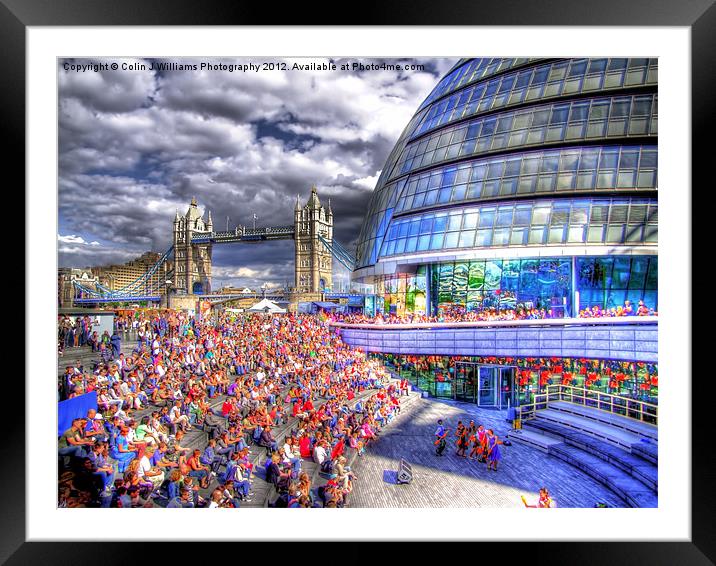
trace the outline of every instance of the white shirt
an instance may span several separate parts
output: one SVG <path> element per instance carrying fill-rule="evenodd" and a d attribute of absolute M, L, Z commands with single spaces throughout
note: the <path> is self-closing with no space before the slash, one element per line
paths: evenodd
<path fill-rule="evenodd" d="M 139 465 L 137 469 L 137 475 L 141 478 L 145 477 L 145 473 L 150 470 L 151 470 L 152 466 L 150 460 L 145 454 L 140 460 Z"/>
<path fill-rule="evenodd" d="M 319 465 L 323 463 L 323 462 L 327 457 L 327 453 L 324 447 L 320 446 L 318 446 L 314 449 L 314 453 L 313 457 L 314 459 Z"/>

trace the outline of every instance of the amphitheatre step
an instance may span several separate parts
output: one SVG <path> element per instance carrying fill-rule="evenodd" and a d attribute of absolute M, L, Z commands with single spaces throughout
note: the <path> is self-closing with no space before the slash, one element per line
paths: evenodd
<path fill-rule="evenodd" d="M 603 422 L 584 417 L 576 414 L 557 410 L 550 408 L 536 411 L 534 419 L 527 419 L 524 423 L 539 421 L 547 422 L 570 428 L 574 430 L 588 434 L 594 437 L 611 443 L 626 450 L 630 451 L 632 445 L 640 441 L 640 437 L 635 434 Z"/>
<path fill-rule="evenodd" d="M 625 472 L 594 455 L 588 453 L 576 447 L 567 445 L 563 443 L 559 443 L 550 447 L 549 454 L 562 460 L 578 468 L 610 489 L 632 507 L 647 508 L 658 508 L 658 499 L 657 494 L 642 483 Z"/>
<path fill-rule="evenodd" d="M 538 419 L 525 421 L 524 425 L 528 430 L 551 436 L 557 443 L 562 440 L 566 445 L 578 448 L 603 460 L 627 473 L 653 490 L 658 490 L 658 470 L 657 466 L 639 456 L 613 444 L 596 438 L 591 435 L 554 423 Z"/>
<path fill-rule="evenodd" d="M 510 430 L 506 436 L 511 442 L 517 442 L 528 445 L 546 453 L 548 453 L 550 445 L 562 443 L 561 441 L 550 436 L 529 430 L 523 429 L 519 429 L 515 430 Z"/>
<path fill-rule="evenodd" d="M 549 409 L 581 417 L 605 424 L 613 427 L 621 429 L 630 434 L 636 435 L 643 438 L 646 438 L 653 442 L 658 442 L 658 429 L 656 425 L 648 423 L 631 418 L 592 407 L 566 401 L 550 401 L 548 404 Z"/>
<path fill-rule="evenodd" d="M 658 464 L 658 444 L 650 442 L 642 440 L 642 441 L 632 445 L 631 452 L 654 464 Z"/>

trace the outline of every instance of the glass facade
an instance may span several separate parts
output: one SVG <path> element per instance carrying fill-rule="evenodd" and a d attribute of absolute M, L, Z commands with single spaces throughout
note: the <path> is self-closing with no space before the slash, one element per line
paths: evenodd
<path fill-rule="evenodd" d="M 493 153 L 509 148 L 540 146 L 565 142 L 582 142 L 593 139 L 601 139 L 652 136 L 658 134 L 657 95 L 647 95 L 579 100 L 538 106 L 511 112 L 495 114 L 439 130 L 408 144 L 394 168 L 390 178 L 435 164 L 473 155 Z"/>
<path fill-rule="evenodd" d="M 376 309 L 385 312 L 424 312 L 433 315 L 450 306 L 469 310 L 520 306 L 550 310 L 553 316 L 575 316 L 578 308 L 597 306 L 606 309 L 643 300 L 649 308 L 657 309 L 658 187 L 658 59 L 644 58 L 536 59 L 460 59 L 421 104 L 388 157 L 370 202 L 357 244 L 355 280 L 376 284 Z"/>
<path fill-rule="evenodd" d="M 600 392 L 654 404 L 658 404 L 658 364 L 583 358 L 511 358 L 491 356 L 439 356 L 372 354 L 371 356 L 380 359 L 392 370 L 432 396 L 476 402 L 481 405 L 503 408 L 510 406 L 534 402 L 534 394 L 544 393 L 549 385 L 564 385 L 592 392 Z M 501 391 L 498 395 L 491 394 L 496 387 Z"/>
<path fill-rule="evenodd" d="M 554 257 L 519 259 L 488 259 L 432 264 L 419 266 L 415 274 L 402 274 L 381 279 L 377 284 L 375 309 L 370 311 L 400 315 L 411 313 L 439 315 L 449 310 L 468 311 L 518 309 L 543 309 L 553 318 L 562 318 L 576 315 L 578 309 L 597 306 L 603 310 L 619 307 L 628 299 L 635 306 L 642 300 L 649 309 L 658 310 L 658 258 L 645 256 L 574 258 L 575 285 L 572 289 L 572 258 Z"/>

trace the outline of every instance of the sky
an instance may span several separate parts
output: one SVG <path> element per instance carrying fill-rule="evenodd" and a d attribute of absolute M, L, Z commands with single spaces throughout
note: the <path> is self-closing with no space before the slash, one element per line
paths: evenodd
<path fill-rule="evenodd" d="M 341 63 L 381 63 L 375 59 L 270 59 L 286 63 L 287 70 L 234 71 L 194 70 L 156 70 L 157 62 L 184 64 L 262 65 L 264 59 L 59 59 L 58 64 L 59 175 L 58 248 L 60 267 L 83 267 L 124 263 L 149 250 L 163 252 L 171 245 L 172 223 L 177 210 L 184 215 L 193 196 L 202 212 L 210 209 L 216 231 L 241 224 L 251 225 L 254 212 L 258 217 L 257 226 L 292 225 L 296 195 L 304 205 L 314 184 L 323 204 L 330 198 L 334 216 L 334 237 L 353 252 L 367 204 L 387 156 L 410 118 L 441 77 L 454 65 L 456 59 L 392 59 L 385 62 L 423 64 L 422 71 L 370 70 L 340 71 Z M 281 241 L 256 245 L 229 244 L 213 246 L 212 289 L 227 286 L 293 285 L 293 242 Z M 336 63 L 338 70 L 292 70 L 293 63 Z M 348 281 L 347 269 L 335 268 L 338 280 Z M 94 63 L 108 68 L 76 71 Z"/>

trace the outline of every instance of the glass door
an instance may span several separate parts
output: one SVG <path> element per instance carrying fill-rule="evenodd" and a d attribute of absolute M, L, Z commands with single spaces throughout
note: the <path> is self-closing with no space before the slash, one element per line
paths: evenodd
<path fill-rule="evenodd" d="M 477 368 L 474 364 L 468 363 L 457 363 L 456 368 L 454 398 L 458 400 L 476 403 L 476 380 Z"/>
<path fill-rule="evenodd" d="M 479 373 L 478 376 L 478 406 L 483 407 L 494 407 L 498 406 L 499 400 L 498 390 L 499 368 L 487 366 L 478 366 Z"/>

